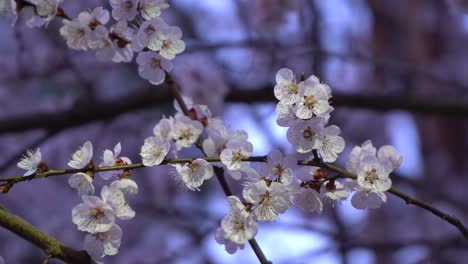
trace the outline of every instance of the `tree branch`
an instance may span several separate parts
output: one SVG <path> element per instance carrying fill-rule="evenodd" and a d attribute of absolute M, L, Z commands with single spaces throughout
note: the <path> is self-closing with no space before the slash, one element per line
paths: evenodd
<path fill-rule="evenodd" d="M 404 200 L 408 204 L 414 205 L 426 210 L 453 225 L 462 233 L 464 237 L 468 240 L 468 229 L 463 225 L 459 219 L 444 212 L 426 203 L 412 197 L 392 187 L 387 191 Z M 38 173 L 28 176 L 16 176 L 0 178 L 0 182 L 4 182 L 4 184 L 0 186 L 0 191 L 2 186 L 9 185 L 10 188 L 15 183 L 56 176 L 89 171 L 88 167 L 81 169 L 74 169 L 52 170 L 42 173 Z M 312 160 L 311 161 L 299 160 L 298 165 L 319 167 L 338 173 L 340 178 L 358 179 L 356 175 L 338 167 L 324 162 Z M 142 168 L 146 167 L 142 164 L 138 163 L 136 164 L 102 167 L 96 167 L 93 172 L 120 170 L 128 169 L 129 170 Z M 223 176 L 222 178 L 218 176 L 223 170 L 219 168 L 215 168 L 216 174 L 223 188 L 223 190 L 227 196 L 232 195 L 232 192 Z M 193 160 L 193 158 L 182 158 L 178 159 L 165 159 L 161 164 L 187 163 Z M 253 157 L 242 159 L 242 161 L 257 162 L 266 162 L 266 156 L 253 156 Z M 220 158 L 216 157 L 203 157 L 201 158 L 209 162 L 221 162 Z"/>
<path fill-rule="evenodd" d="M 35 245 L 43 250 L 48 258 L 57 258 L 67 263 L 84 264 L 90 264 L 94 263 L 85 251 L 78 251 L 64 245 L 59 241 L 41 231 L 22 218 L 7 211 L 4 207 L 0 205 L 0 226 L 12 232 Z"/>

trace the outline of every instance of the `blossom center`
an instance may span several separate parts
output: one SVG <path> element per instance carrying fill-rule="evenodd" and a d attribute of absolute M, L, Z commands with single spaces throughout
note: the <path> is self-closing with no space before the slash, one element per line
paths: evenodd
<path fill-rule="evenodd" d="M 308 107 L 309 108 L 313 108 L 316 102 L 317 102 L 314 97 L 315 96 L 306 96 L 308 97 L 304 97 L 304 105 Z"/>
<path fill-rule="evenodd" d="M 374 183 L 377 178 L 377 172 L 375 168 L 374 168 L 370 170 L 365 172 L 365 176 L 364 177 L 365 181 L 371 183 L 369 184 L 374 184 Z"/>
<path fill-rule="evenodd" d="M 99 208 L 94 208 L 89 211 L 89 215 L 94 219 L 98 219 L 103 217 L 104 216 L 104 212 Z"/>
<path fill-rule="evenodd" d="M 151 61 L 151 63 L 150 64 L 153 69 L 160 68 L 161 64 L 161 60 L 156 58 L 152 58 Z"/>
<path fill-rule="evenodd" d="M 150 36 L 154 34 L 156 30 L 155 29 L 153 25 L 148 25 L 144 30 L 145 34 L 148 36 Z"/>
<path fill-rule="evenodd" d="M 294 83 L 288 83 L 290 84 L 286 85 L 286 87 L 289 93 L 293 94 L 297 94 L 298 92 L 298 85 Z"/>
<path fill-rule="evenodd" d="M 171 40 L 167 39 L 165 40 L 163 40 L 162 43 L 162 48 L 164 49 L 168 49 L 170 45 L 172 42 Z"/>
<path fill-rule="evenodd" d="M 195 163 L 191 163 L 189 166 L 191 171 L 193 172 L 191 173 L 197 173 L 200 169 L 201 166 L 199 164 Z"/>
<path fill-rule="evenodd" d="M 311 139 L 315 134 L 314 130 L 313 132 L 312 129 L 309 127 L 303 130 L 303 137 L 306 139 Z"/>
<path fill-rule="evenodd" d="M 233 153 L 233 160 L 238 161 L 240 161 L 242 158 L 242 154 L 240 152 L 236 151 L 234 152 Z"/>

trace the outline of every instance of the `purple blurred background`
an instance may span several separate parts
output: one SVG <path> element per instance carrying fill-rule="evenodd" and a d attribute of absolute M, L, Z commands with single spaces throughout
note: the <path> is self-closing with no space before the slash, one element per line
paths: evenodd
<path fill-rule="evenodd" d="M 218 115 L 222 115 L 229 128 L 246 130 L 254 147 L 254 155 L 263 155 L 276 148 L 292 153 L 283 128 L 277 127 L 273 89 L 276 71 L 284 67 L 318 76 L 332 87 L 336 99 L 331 122 L 341 127 L 347 146 L 337 163 L 342 166 L 351 148 L 370 138 L 376 146 L 392 144 L 403 154 L 403 164 L 393 177 L 394 186 L 458 217 L 468 225 L 468 208 L 466 190 L 468 186 L 468 113 L 464 102 L 468 102 L 468 2 L 460 0 L 355 0 L 351 1 L 271 0 L 168 0 L 171 7 L 162 13 L 168 23 L 182 28 L 188 49 L 175 59 L 174 75 L 184 94 L 194 97 L 196 102 L 206 104 Z M 58 18 L 45 29 L 28 29 L 22 20 L 13 28 L 4 20 L 0 20 L 0 170 L 4 177 L 23 173 L 16 165 L 26 148 L 40 148 L 50 168 L 64 168 L 73 151 L 88 139 L 94 143 L 96 162 L 104 151 L 121 141 L 123 155 L 139 163 L 139 149 L 160 117 L 174 114 L 172 99 L 166 86 L 155 87 L 138 77 L 136 63 L 116 64 L 99 62 L 91 52 L 70 51 L 58 33 L 61 23 Z M 423 210 L 406 204 L 400 199 L 390 195 L 387 204 L 378 210 L 358 211 L 348 201 L 334 208 L 327 206 L 322 215 L 307 214 L 292 207 L 278 222 L 260 224 L 257 240 L 269 259 L 275 263 L 468 263 L 468 251 L 454 227 Z M 227 202 L 217 181 L 213 178 L 204 185 L 201 192 L 182 191 L 169 177 L 167 166 L 134 171 L 133 176 L 140 188 L 138 196 L 130 201 L 137 214 L 133 220 L 120 222 L 124 235 L 119 255 L 104 258 L 104 263 L 257 263 L 253 252 L 248 246 L 242 251 L 230 256 L 214 239 L 214 231 L 227 211 Z M 0 204 L 66 244 L 81 249 L 84 236 L 71 222 L 71 208 L 80 202 L 78 195 L 67 184 L 68 175 L 18 184 L 7 194 L 0 195 Z M 33 245 L 0 228 L 0 255 L 9 263 L 42 263 L 45 255 Z M 66 1 L 62 7 L 73 17 L 81 10 L 101 5 L 108 7 L 108 1 Z M 465 105 L 465 111 L 425 111 L 442 100 L 448 100 L 446 107 Z M 242 190 L 239 182 L 229 181 L 236 194 Z M 357 102 L 355 96 L 371 96 L 366 104 Z M 180 156 L 198 156 L 199 152 L 184 151 Z M 412 99 L 419 100 L 422 104 L 401 106 Z M 96 177 L 98 191 L 104 182 Z"/>

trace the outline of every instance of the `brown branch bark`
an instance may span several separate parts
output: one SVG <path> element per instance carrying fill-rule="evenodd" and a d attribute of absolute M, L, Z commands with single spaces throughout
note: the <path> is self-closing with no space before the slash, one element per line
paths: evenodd
<path fill-rule="evenodd" d="M 86 252 L 73 249 L 64 245 L 59 241 L 41 231 L 22 218 L 9 212 L 0 205 L 0 226 L 30 242 L 44 251 L 48 258 L 57 258 L 67 263 L 78 264 L 90 264 L 94 263 Z"/>

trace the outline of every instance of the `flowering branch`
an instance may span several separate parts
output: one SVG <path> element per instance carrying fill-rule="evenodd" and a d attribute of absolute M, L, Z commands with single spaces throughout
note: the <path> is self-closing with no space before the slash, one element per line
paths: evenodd
<path fill-rule="evenodd" d="M 461 223 L 459 219 L 444 212 L 434 207 L 429 204 L 412 197 L 393 187 L 387 191 L 402 199 L 408 204 L 412 204 L 426 210 L 453 225 L 462 233 L 464 237 L 468 240 L 468 229 Z M 0 182 L 4 182 L 3 187 L 3 191 L 7 185 L 9 190 L 15 183 L 50 177 L 90 171 L 88 167 L 82 169 L 69 169 L 49 170 L 45 172 L 33 174 L 29 176 L 18 176 L 4 177 L 0 178 Z M 342 178 L 357 179 L 357 175 L 349 172 L 341 168 L 325 162 L 312 160 L 310 161 L 300 160 L 296 163 L 299 165 L 319 167 L 337 173 L 335 176 L 328 177 L 327 180 L 332 180 Z M 136 164 L 120 165 L 116 166 L 96 167 L 91 172 L 117 171 L 120 170 L 132 170 L 147 167 L 141 163 L 137 163 Z M 161 164 L 179 164 L 188 163 L 194 160 L 193 158 L 178 158 L 176 159 L 164 159 Z M 251 162 L 266 162 L 268 156 L 254 156 L 247 158 L 243 158 L 242 161 Z M 221 184 L 226 195 L 228 196 L 233 195 L 223 176 L 222 176 Z M 201 159 L 211 163 L 221 162 L 220 157 L 202 157 Z M 218 171 L 217 175 L 222 173 L 221 168 L 215 168 L 215 173 L 217 169 Z M 2 189 L 0 186 L 0 192 Z"/>
<path fill-rule="evenodd" d="M 0 226 L 1 226 L 35 245 L 43 250 L 48 258 L 56 258 L 68 263 L 83 264 L 94 263 L 85 251 L 78 251 L 64 245 L 59 241 L 39 230 L 31 224 L 22 218 L 7 211 L 4 207 L 0 206 Z"/>

